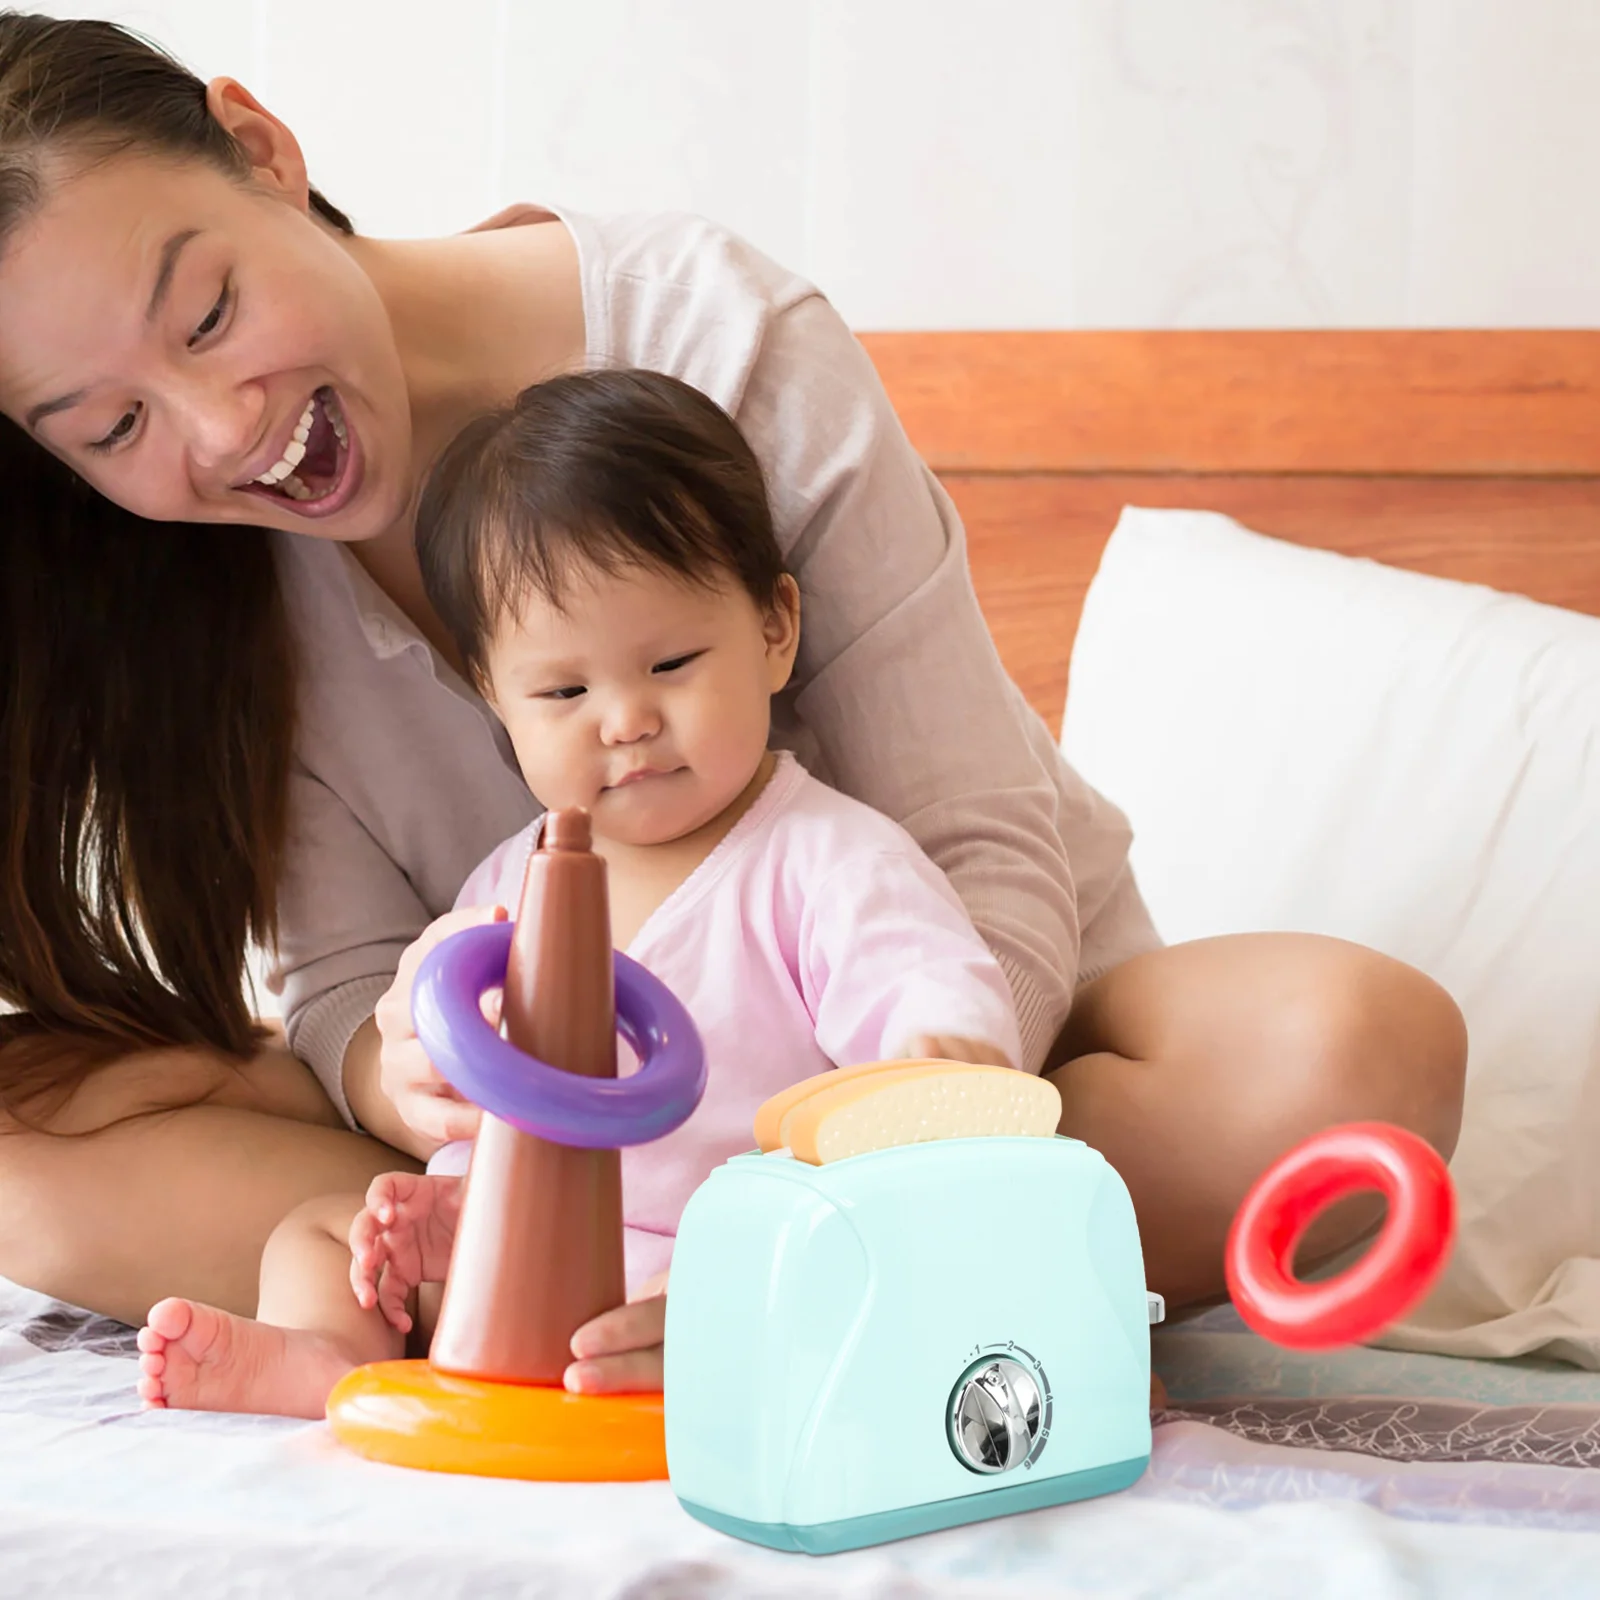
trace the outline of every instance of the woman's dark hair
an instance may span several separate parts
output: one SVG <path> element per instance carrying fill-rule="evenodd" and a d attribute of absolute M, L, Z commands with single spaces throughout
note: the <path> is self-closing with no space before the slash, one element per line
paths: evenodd
<path fill-rule="evenodd" d="M 200 1045 L 242 1061 L 261 1039 L 243 988 L 247 942 L 271 942 L 285 833 L 294 700 L 292 643 L 266 531 L 147 522 L 102 498 L 10 421 L 0 418 L 0 1012 L 0 1109 L 22 1117 L 39 1101 L 59 1103 L 95 1068 L 133 1049 Z M 0 11 L 0 249 L 47 196 L 48 158 L 100 160 L 134 149 L 205 162 L 242 179 L 250 169 L 241 149 L 207 111 L 204 84 L 169 56 L 120 27 Z M 315 209 L 335 229 L 351 230 L 344 215 L 314 194 Z"/>
<path fill-rule="evenodd" d="M 680 379 L 640 369 L 605 369 L 557 377 L 525 389 L 511 405 L 473 420 L 446 449 L 428 477 L 417 516 L 417 546 L 428 598 L 450 632 L 471 675 L 482 682 L 485 651 L 496 624 L 532 593 L 558 604 L 575 565 L 612 573 L 642 565 L 708 587 L 732 577 L 764 611 L 777 603 L 784 569 L 759 463 L 734 422 L 714 401 Z"/>
<path fill-rule="evenodd" d="M 250 163 L 235 139 L 208 111 L 205 83 L 150 41 L 113 23 L 64 19 L 0 10 L 0 250 L 10 232 L 43 198 L 42 158 L 51 154 L 103 159 L 137 149 L 207 162 L 241 180 L 250 173 Z M 354 232 L 349 217 L 312 188 L 311 209 L 341 233 Z"/>

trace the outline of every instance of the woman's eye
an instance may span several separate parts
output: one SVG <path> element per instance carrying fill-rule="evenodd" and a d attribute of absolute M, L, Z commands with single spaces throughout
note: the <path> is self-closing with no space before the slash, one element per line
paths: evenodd
<path fill-rule="evenodd" d="M 217 301 L 207 315 L 196 328 L 187 342 L 190 349 L 208 336 L 219 326 L 226 312 L 231 294 L 231 282 L 225 282 Z"/>
<path fill-rule="evenodd" d="M 136 406 L 124 414 L 107 434 L 90 444 L 89 449 L 98 452 L 106 452 L 125 442 L 131 435 L 137 424 L 140 408 Z"/>
<path fill-rule="evenodd" d="M 656 664 L 652 669 L 653 673 L 668 673 L 679 669 L 697 658 L 702 652 L 697 651 L 667 660 Z"/>

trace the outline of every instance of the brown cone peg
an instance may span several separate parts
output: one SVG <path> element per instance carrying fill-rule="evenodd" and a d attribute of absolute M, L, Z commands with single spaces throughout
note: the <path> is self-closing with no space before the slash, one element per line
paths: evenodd
<path fill-rule="evenodd" d="M 575 1329 L 625 1298 L 620 1152 L 566 1147 L 539 1139 L 484 1113 L 474 1147 L 450 1270 L 430 1358 L 440 1371 L 485 1380 L 558 1386 L 571 1359 L 570 1340 Z M 507 969 L 502 1016 L 506 1037 L 521 1050 L 550 1066 L 592 1077 L 615 1077 L 617 1056 L 606 862 L 593 852 L 588 812 L 575 808 L 547 814 L 540 847 L 530 855 Z"/>

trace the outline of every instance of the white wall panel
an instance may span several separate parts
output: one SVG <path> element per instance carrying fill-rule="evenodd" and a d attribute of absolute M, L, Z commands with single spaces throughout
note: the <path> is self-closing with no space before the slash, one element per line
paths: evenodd
<path fill-rule="evenodd" d="M 1415 214 L 1408 322 L 1459 326 L 1600 325 L 1600 5 L 1587 0 L 1417 0 Z"/>
<path fill-rule="evenodd" d="M 265 7 L 262 99 L 300 136 L 315 183 L 369 232 L 419 236 L 461 229 L 495 209 L 493 178 L 495 167 L 494 85 L 497 0 L 380 0 L 261 0 Z"/>
<path fill-rule="evenodd" d="M 858 327 L 1600 324 L 1600 0 L 756 0 L 163 0 L 121 5 L 44 0 L 59 15 L 114 15 L 167 42 L 204 74 L 227 70 L 248 83 L 301 134 L 317 181 L 371 230 L 415 235 L 461 227 L 514 198 L 547 198 L 591 209 L 687 207 L 719 218 L 817 280 Z"/>
<path fill-rule="evenodd" d="M 1078 322 L 1092 326 L 1331 325 L 1392 322 L 1404 316 L 1407 275 L 1411 77 L 1409 0 L 1082 0 L 1083 25 L 1075 72 L 1081 101 L 1075 282 Z"/>
<path fill-rule="evenodd" d="M 811 55 L 811 161 L 807 268 L 854 325 L 874 328 L 1044 326 L 1072 323 L 1072 252 L 1077 230 L 1072 191 L 1075 15 L 1070 6 L 1037 0 L 925 0 L 913 10 L 881 0 L 815 0 L 815 32 Z"/>
<path fill-rule="evenodd" d="M 717 218 L 786 262 L 798 264 L 802 255 L 807 7 L 718 0 L 663 5 L 649 0 L 517 0 L 511 6 L 502 70 L 505 76 L 506 142 L 498 179 L 504 199 L 551 200 L 590 210 L 689 209 Z"/>

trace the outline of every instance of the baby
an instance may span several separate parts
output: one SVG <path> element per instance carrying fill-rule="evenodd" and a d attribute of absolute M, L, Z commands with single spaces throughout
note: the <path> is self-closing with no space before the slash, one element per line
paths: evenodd
<path fill-rule="evenodd" d="M 789 683 L 799 644 L 799 589 L 783 568 L 758 462 L 730 418 L 700 392 L 662 374 L 602 371 L 553 379 L 465 429 L 434 469 L 418 517 L 418 546 L 429 599 L 455 639 L 467 672 L 502 718 L 531 791 L 547 808 L 585 807 L 607 868 L 613 941 L 673 989 L 697 1024 L 707 1052 L 708 1086 L 697 1112 L 673 1134 L 622 1156 L 629 1303 L 578 1329 L 564 1383 L 575 1391 L 660 1388 L 664 1274 L 687 1197 L 721 1162 L 750 1147 L 754 1111 L 769 1095 L 829 1067 L 912 1055 L 1018 1065 L 1020 1046 L 1009 986 L 945 879 L 897 824 L 810 776 L 790 754 L 769 751 L 772 697 Z M 298 1209 L 275 1229 L 263 1256 L 257 1321 L 177 1298 L 157 1303 L 140 1335 L 142 1396 L 148 1405 L 322 1416 L 329 1389 L 353 1366 L 403 1354 L 410 1333 L 422 1351 L 437 1296 L 417 1292 L 444 1279 L 460 1204 L 464 1150 L 446 1145 L 425 1175 L 385 1174 L 362 1196 L 331 1196 Z M 539 823 L 498 846 L 463 885 L 457 907 L 514 907 Z"/>

